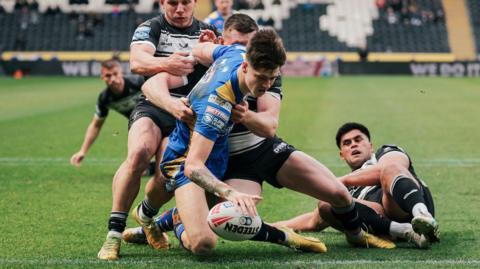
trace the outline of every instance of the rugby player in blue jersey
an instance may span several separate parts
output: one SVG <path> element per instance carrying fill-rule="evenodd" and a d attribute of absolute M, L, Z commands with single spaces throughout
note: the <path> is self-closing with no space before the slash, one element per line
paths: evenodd
<path fill-rule="evenodd" d="M 226 177 L 228 184 L 252 194 L 261 194 L 261 182 L 265 180 L 276 187 L 281 187 L 285 186 L 291 189 L 305 193 L 320 199 L 324 198 L 343 207 L 352 202 L 347 190 L 335 181 L 333 175 L 323 166 L 302 152 L 297 151 L 291 146 L 274 136 L 276 127 L 270 128 L 274 122 L 278 122 L 279 101 L 281 96 L 278 78 L 266 97 L 271 98 L 248 99 L 251 104 L 256 107 L 256 102 L 262 102 L 258 104 L 262 113 L 250 113 L 240 122 L 253 129 L 255 134 L 270 136 L 266 140 L 254 135 L 243 127 L 237 128 L 235 136 L 241 139 L 241 143 L 234 142 L 234 138 L 230 137 L 229 142 L 232 147 L 235 157 L 231 156 L 229 162 L 234 162 L 239 164 L 229 164 L 230 171 Z M 272 240 L 264 239 L 259 241 L 267 241 L 279 243 L 306 251 L 326 252 L 324 245 L 316 240 L 302 237 L 290 231 L 283 229 L 279 231 L 268 225 L 264 225 L 264 231 L 269 232 L 257 237 L 264 238 L 278 234 L 277 238 Z M 365 246 L 367 239 L 371 247 L 390 247 L 394 244 L 365 234 L 359 234 L 358 226 L 351 229 L 350 240 L 353 244 Z M 152 207 L 155 198 L 148 195 L 141 208 L 147 216 L 143 222 L 147 223 L 162 204 L 157 203 Z M 145 237 L 142 233 L 142 229 L 128 229 L 124 235 L 124 239 L 129 242 L 135 242 L 137 237 L 139 242 L 144 242 Z M 156 221 L 165 231 L 172 229 L 170 210 Z M 225 40 L 232 40 L 231 35 L 239 33 L 228 28 L 229 23 L 243 15 L 237 14 L 230 17 L 226 24 Z M 157 92 L 149 92 L 145 93 L 156 105 L 163 106 L 162 98 L 156 98 Z M 211 54 L 207 53 L 200 57 L 205 63 L 212 62 Z M 260 161 L 262 167 L 247 165 L 253 158 Z M 165 80 L 163 84 L 159 84 L 149 89 L 167 87 Z M 150 229 L 145 229 L 148 238 L 151 233 Z M 255 120 L 261 114 L 265 119 Z M 266 103 L 273 108 L 265 108 Z M 146 85 L 156 80 L 149 80 Z M 250 166 L 253 170 L 245 169 Z M 347 216 L 346 222 L 350 221 Z M 170 78 L 170 83 L 174 78 Z"/>

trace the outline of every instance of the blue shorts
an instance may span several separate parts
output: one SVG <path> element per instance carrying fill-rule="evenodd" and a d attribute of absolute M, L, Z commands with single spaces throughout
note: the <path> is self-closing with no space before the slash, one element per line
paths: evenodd
<path fill-rule="evenodd" d="M 165 187 L 168 192 L 172 192 L 176 189 L 191 182 L 191 181 L 184 173 L 186 155 L 182 155 L 173 150 L 169 147 L 167 147 L 163 156 L 162 160 L 160 164 L 160 170 L 166 179 Z M 205 163 L 207 167 L 218 179 L 222 179 L 226 169 L 227 160 L 216 159 L 209 159 Z"/>

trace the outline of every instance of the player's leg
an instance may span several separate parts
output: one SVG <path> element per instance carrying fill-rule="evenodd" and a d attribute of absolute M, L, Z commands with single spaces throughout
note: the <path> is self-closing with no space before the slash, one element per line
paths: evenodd
<path fill-rule="evenodd" d="M 425 190 L 420 184 L 406 168 L 400 165 L 395 164 L 391 164 L 382 169 L 380 180 L 384 194 L 382 198 L 382 202 L 384 206 L 387 215 L 393 219 L 398 220 L 411 220 L 414 230 L 418 233 L 423 234 L 433 242 L 438 240 L 439 237 L 438 224 L 430 211 L 433 211 L 433 202 L 427 202 L 425 198 Z"/>
<path fill-rule="evenodd" d="M 393 248 L 394 244 L 390 242 L 362 232 L 361 229 L 361 222 L 358 216 L 358 212 L 352 197 L 345 187 L 338 181 L 330 170 L 316 160 L 304 153 L 299 151 L 293 151 L 278 171 L 276 179 L 279 184 L 290 189 L 306 194 L 320 200 L 327 202 L 331 205 L 332 212 L 345 228 L 349 242 L 356 245 L 369 246 L 383 248 Z"/>
<path fill-rule="evenodd" d="M 305 213 L 284 221 L 279 221 L 272 224 L 276 227 L 280 227 L 283 226 L 288 227 L 296 231 L 301 232 L 319 232 L 330 226 L 328 223 L 321 218 L 317 207 L 311 212 Z"/>
<path fill-rule="evenodd" d="M 207 254 L 216 246 L 216 236 L 207 224 L 207 216 L 209 211 L 205 195 L 205 190 L 193 183 L 189 183 L 179 187 L 175 191 L 175 197 L 178 210 L 182 223 L 181 223 L 175 227 L 175 232 L 183 247 L 189 250 L 195 254 Z"/>
<path fill-rule="evenodd" d="M 118 259 L 121 239 L 121 235 L 125 228 L 127 216 L 132 204 L 138 193 L 140 186 L 141 174 L 147 167 L 151 158 L 155 153 L 158 147 L 161 136 L 160 130 L 150 118 L 142 117 L 134 122 L 129 130 L 128 139 L 128 151 L 127 158 L 121 165 L 114 177 L 112 184 L 112 208 L 108 224 L 109 231 L 107 238 L 98 255 L 99 258 L 107 260 Z"/>

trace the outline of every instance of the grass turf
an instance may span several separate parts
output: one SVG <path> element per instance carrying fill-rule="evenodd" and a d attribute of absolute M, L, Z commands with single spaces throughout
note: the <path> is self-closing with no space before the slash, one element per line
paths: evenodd
<path fill-rule="evenodd" d="M 173 239 L 173 250 L 159 253 L 145 246 L 123 245 L 121 261 L 105 262 L 95 259 L 104 238 L 111 202 L 111 178 L 126 153 L 127 121 L 114 111 L 110 114 L 101 134 L 79 170 L 68 164 L 71 155 L 79 149 L 87 126 L 94 113 L 96 98 L 103 85 L 97 78 L 29 78 L 18 81 L 10 79 L 0 79 L 0 268 L 153 268 L 214 267 L 223 268 L 262 267 L 311 268 L 316 267 L 353 268 L 382 268 L 389 265 L 398 268 L 480 268 L 479 221 L 480 185 L 477 181 L 480 175 L 480 153 L 476 143 L 480 133 L 478 122 L 480 93 L 477 79 L 389 77 L 342 77 L 333 79 L 284 79 L 284 95 L 279 133 L 281 137 L 325 164 L 338 176 L 349 171 L 338 158 L 334 137 L 337 127 L 346 121 L 359 121 L 371 128 L 373 144 L 395 143 L 404 148 L 412 157 L 418 174 L 429 184 L 434 196 L 443 239 L 429 250 L 417 250 L 401 242 L 396 250 L 356 249 L 350 247 L 339 233 L 329 229 L 319 234 L 312 233 L 326 242 L 329 252 L 324 255 L 297 253 L 283 247 L 251 242 L 231 242 L 220 240 L 214 253 L 208 257 L 195 257 L 183 251 Z M 313 209 L 316 203 L 313 199 L 283 189 L 279 190 L 265 185 L 264 200 L 258 207 L 263 220 L 272 221 L 288 218 Z M 134 226 L 133 220 L 128 220 L 128 226 Z"/>

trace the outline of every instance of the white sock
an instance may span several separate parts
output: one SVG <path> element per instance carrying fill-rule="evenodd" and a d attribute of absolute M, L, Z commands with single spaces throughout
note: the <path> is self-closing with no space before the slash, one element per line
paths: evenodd
<path fill-rule="evenodd" d="M 151 222 L 153 218 L 149 217 L 150 216 L 145 215 L 142 209 L 142 206 L 140 206 L 138 210 L 138 215 L 143 223 L 149 223 Z"/>
<path fill-rule="evenodd" d="M 405 238 L 406 231 L 407 232 L 413 230 L 412 225 L 409 223 L 399 223 L 392 220 L 389 230 L 390 235 L 395 238 Z"/>
<path fill-rule="evenodd" d="M 431 217 L 431 215 L 428 210 L 425 204 L 423 203 L 418 203 L 416 204 L 415 204 L 412 210 L 412 213 L 413 217 L 422 216 L 420 215 L 425 215 Z"/>
<path fill-rule="evenodd" d="M 116 231 L 112 231 L 114 230 L 110 231 L 109 231 L 107 235 L 107 237 L 112 238 L 112 237 L 117 238 L 122 238 L 122 233 L 120 233 Z"/>

